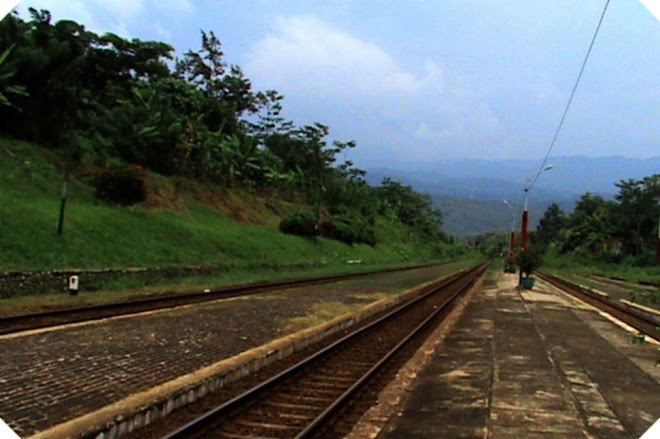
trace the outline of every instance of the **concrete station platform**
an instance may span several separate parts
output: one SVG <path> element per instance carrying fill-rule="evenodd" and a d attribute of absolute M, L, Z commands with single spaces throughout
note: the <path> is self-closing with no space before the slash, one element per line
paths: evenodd
<path fill-rule="evenodd" d="M 657 343 L 633 343 L 635 333 L 625 329 L 593 308 L 538 280 L 532 291 L 520 291 L 515 288 L 517 276 L 499 273 L 495 282 L 486 282 L 467 305 L 456 323 L 436 349 L 429 362 L 416 378 L 398 410 L 379 434 L 377 439 L 469 438 L 639 438 L 660 416 L 660 367 L 655 367 L 660 355 Z"/>

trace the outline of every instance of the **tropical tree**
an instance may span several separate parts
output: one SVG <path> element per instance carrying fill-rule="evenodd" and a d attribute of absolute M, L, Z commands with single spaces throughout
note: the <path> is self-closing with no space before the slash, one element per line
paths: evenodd
<path fill-rule="evenodd" d="M 389 215 L 394 215 L 401 223 L 409 226 L 415 229 L 424 235 L 431 237 L 441 237 L 440 228 L 442 224 L 442 212 L 438 209 L 434 209 L 431 199 L 428 195 L 423 195 L 416 192 L 409 186 L 404 185 L 388 178 L 385 178 L 376 190 L 379 205 L 378 209 L 380 214 Z"/>
<path fill-rule="evenodd" d="M 63 194 L 70 175 L 83 167 L 95 167 L 110 187 L 125 175 L 108 171 L 107 162 L 126 162 L 116 169 L 138 170 L 139 183 L 145 183 L 147 174 L 142 169 L 228 186 L 280 190 L 297 200 L 304 200 L 314 208 L 315 236 L 320 233 L 320 222 L 324 220 L 330 235 L 349 243 L 364 242 L 375 244 L 374 220 L 379 212 L 427 237 L 440 237 L 441 213 L 432 207 L 430 198 L 396 182 L 386 181 L 382 188 L 371 188 L 364 179 L 365 172 L 354 167 L 350 161 L 339 162 L 343 153 L 356 145 L 354 141 L 329 141 L 330 127 L 319 122 L 299 127 L 282 117 L 283 96 L 274 90 L 256 92 L 240 67 L 226 63 L 220 41 L 213 32 L 201 32 L 201 49 L 184 53 L 172 71 L 168 62 L 173 59 L 173 48 L 166 43 L 125 38 L 111 33 L 99 35 L 70 20 L 52 21 L 49 11 L 31 9 L 27 22 L 14 13 L 0 21 L 0 116 L 3 134 L 39 142 L 58 151 L 63 169 Z M 62 197 L 60 231 L 67 195 Z"/>
<path fill-rule="evenodd" d="M 15 72 L 8 63 L 7 60 L 14 47 L 13 45 L 4 51 L 0 56 L 0 106 L 8 106 L 18 111 L 22 111 L 20 107 L 14 104 L 10 99 L 12 95 L 25 96 L 25 97 L 29 96 L 24 86 L 16 84 L 12 82 Z"/>
<path fill-rule="evenodd" d="M 237 117 L 246 112 L 253 113 L 257 111 L 258 100 L 252 92 L 251 81 L 245 77 L 240 67 L 235 65 L 228 66 L 224 59 L 221 42 L 212 31 L 208 33 L 201 31 L 202 47 L 199 51 L 187 51 L 181 59 L 176 61 L 176 75 L 194 85 L 205 93 L 207 97 L 230 105 Z"/>
<path fill-rule="evenodd" d="M 616 230 L 615 235 L 622 241 L 624 253 L 636 256 L 641 254 L 645 248 L 654 248 L 657 234 L 653 233 L 657 226 L 658 208 L 657 198 L 660 193 L 660 173 L 640 180 L 629 179 L 621 181 L 615 184 L 619 188 L 619 192 L 615 197 L 618 203 L 613 212 Z"/>
<path fill-rule="evenodd" d="M 538 247 L 540 251 L 544 252 L 552 241 L 558 241 L 566 224 L 567 219 L 563 211 L 556 203 L 552 203 L 546 210 L 543 216 L 540 220 L 535 232 L 533 236 L 534 240 L 534 244 Z"/>
<path fill-rule="evenodd" d="M 607 241 L 612 235 L 615 228 L 612 215 L 614 204 L 612 201 L 604 200 L 601 196 L 589 194 L 587 191 L 578 201 L 572 213 L 567 220 L 567 228 L 561 250 L 563 252 L 568 252 L 576 250 L 587 251 L 595 251 L 597 246 Z"/>

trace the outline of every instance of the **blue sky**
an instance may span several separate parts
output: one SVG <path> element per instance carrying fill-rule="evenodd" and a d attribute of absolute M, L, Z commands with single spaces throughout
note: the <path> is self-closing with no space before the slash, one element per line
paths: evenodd
<path fill-rule="evenodd" d="M 240 65 L 257 90 L 275 89 L 284 95 L 285 116 L 300 125 L 319 121 L 330 125 L 332 138 L 359 142 L 351 157 L 357 164 L 386 165 L 439 160 L 452 157 L 541 159 L 547 150 L 566 103 L 601 12 L 605 0 L 534 0 L 352 1 L 253 0 L 231 1 L 155 0 L 23 0 L 18 7 L 25 18 L 28 6 L 51 10 L 55 20 L 71 17 L 97 32 L 111 31 L 126 37 L 160 40 L 172 44 L 178 53 L 199 48 L 199 30 L 213 30 L 222 42 L 228 63 Z M 652 157 L 660 156 L 660 22 L 637 0 L 616 0 L 611 3 L 571 109 L 552 154 L 561 155 Z"/>

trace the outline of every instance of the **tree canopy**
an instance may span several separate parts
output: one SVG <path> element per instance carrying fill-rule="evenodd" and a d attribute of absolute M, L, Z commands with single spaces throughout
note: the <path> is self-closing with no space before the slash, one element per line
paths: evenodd
<path fill-rule="evenodd" d="M 581 255 L 605 261 L 621 263 L 627 261 L 636 265 L 653 265 L 658 233 L 660 182 L 660 173 L 640 180 L 628 179 L 615 183 L 618 191 L 613 200 L 607 200 L 597 195 L 586 193 L 577 201 L 573 212 L 566 216 L 556 204 L 549 206 L 540 222 L 536 231 L 532 236 L 534 244 L 544 250 L 551 245 L 556 246 L 560 252 Z"/>
<path fill-rule="evenodd" d="M 108 161 L 126 164 L 125 172 L 114 169 L 114 173 L 128 179 L 135 169 L 146 169 L 168 176 L 177 176 L 227 187 L 238 186 L 255 190 L 273 189 L 285 194 L 299 194 L 315 209 L 316 230 L 322 221 L 333 225 L 331 229 L 353 227 L 353 238 L 374 244 L 373 230 L 376 215 L 388 216 L 425 237 L 449 240 L 439 231 L 443 215 L 431 205 L 430 199 L 397 182 L 386 180 L 377 188 L 369 187 L 363 178 L 364 172 L 342 157 L 344 152 L 357 146 L 354 141 L 327 141 L 331 128 L 318 122 L 300 127 L 281 117 L 284 97 L 275 90 L 256 91 L 240 67 L 226 62 L 221 42 L 213 31 L 201 31 L 201 47 L 177 57 L 169 44 L 156 41 L 129 40 L 111 33 L 99 35 L 70 20 L 53 22 L 49 11 L 30 9 L 30 18 L 26 22 L 14 12 L 0 21 L 0 114 L 4 134 L 41 143 L 61 153 L 66 173 L 88 167 L 106 172 Z"/>

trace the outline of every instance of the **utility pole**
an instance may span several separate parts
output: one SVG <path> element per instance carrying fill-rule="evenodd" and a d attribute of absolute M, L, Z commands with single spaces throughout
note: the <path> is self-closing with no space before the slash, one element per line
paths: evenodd
<path fill-rule="evenodd" d="M 520 244 L 521 251 L 525 250 L 527 245 L 528 231 L 528 204 L 529 192 L 536 179 L 528 179 L 528 183 L 524 189 L 525 193 L 524 204 L 524 209 L 522 214 L 521 229 L 521 246 Z M 552 169 L 553 165 L 548 165 L 538 170 L 536 177 L 545 171 Z"/>
<path fill-rule="evenodd" d="M 658 229 L 658 233 L 656 247 L 656 265 L 660 267 L 660 186 L 659 184 L 658 191 L 658 202 L 659 212 Z"/>
<path fill-rule="evenodd" d="M 524 204 L 524 209 L 522 214 L 521 229 L 521 241 L 520 246 L 521 252 L 525 250 L 527 246 L 528 232 L 528 206 L 529 192 L 534 183 L 540 174 L 545 171 L 552 169 L 553 165 L 547 165 L 537 171 L 535 179 L 529 179 L 524 189 L 525 193 Z M 522 284 L 522 272 L 523 271 L 519 270 L 519 288 Z"/>
<path fill-rule="evenodd" d="M 520 246 L 521 252 L 525 250 L 527 245 L 528 231 L 528 202 L 529 188 L 526 186 L 525 191 L 524 209 L 522 214 L 521 227 L 521 242 Z"/>
<path fill-rule="evenodd" d="M 660 266 L 660 217 L 659 219 L 659 228 L 657 240 L 656 251 L 656 265 L 659 266 Z"/>
<path fill-rule="evenodd" d="M 515 231 L 512 230 L 510 233 L 509 242 L 508 256 L 508 260 L 510 260 L 513 258 L 515 242 Z"/>
<path fill-rule="evenodd" d="M 65 207 L 67 198 L 67 188 L 69 180 L 69 163 L 65 164 L 66 168 L 64 172 L 63 183 L 62 187 L 61 200 L 59 215 L 58 221 L 57 234 L 60 235 L 63 233 L 63 228 Z"/>
<path fill-rule="evenodd" d="M 511 230 L 509 236 L 509 243 L 507 256 L 506 263 L 509 264 L 514 264 L 515 236 L 515 222 L 516 216 L 514 208 L 507 200 L 503 200 L 504 204 L 505 204 L 511 209 L 512 213 L 512 219 Z"/>
<path fill-rule="evenodd" d="M 73 136 L 74 131 L 73 128 L 65 140 L 61 141 L 65 148 L 63 177 L 60 208 L 57 229 L 57 234 L 61 236 L 63 232 L 64 216 L 68 193 L 68 186 L 70 178 L 70 174 L 73 167 Z"/>
<path fill-rule="evenodd" d="M 521 234 L 520 247 L 521 253 L 526 249 L 527 243 L 528 216 L 528 204 L 529 186 L 526 186 L 524 190 L 525 192 L 524 205 L 524 209 L 522 214 L 521 225 Z M 518 270 L 518 274 L 519 280 L 518 287 L 521 288 L 522 282 L 522 271 L 519 266 Z"/>

